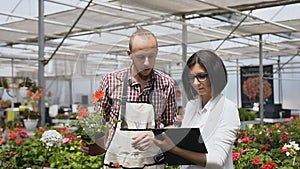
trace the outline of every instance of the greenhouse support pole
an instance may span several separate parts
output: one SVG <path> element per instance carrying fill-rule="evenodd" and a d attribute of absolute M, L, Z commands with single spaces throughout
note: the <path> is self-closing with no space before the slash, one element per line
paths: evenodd
<path fill-rule="evenodd" d="M 44 126 L 45 124 L 45 103 L 44 105 L 45 99 L 45 87 L 44 68 L 44 28 L 44 0 L 39 0 L 39 19 L 38 26 L 39 36 L 38 40 L 39 48 L 38 52 L 39 56 L 38 65 L 38 85 L 44 89 L 44 93 L 40 99 L 39 102 L 39 111 L 41 116 L 40 121 L 40 126 Z"/>
<path fill-rule="evenodd" d="M 185 66 L 186 66 L 187 56 L 187 26 L 186 24 L 182 24 L 182 62 L 183 60 L 182 65 L 183 71 Z M 182 96 L 182 105 L 184 107 L 185 107 L 187 102 L 187 101 L 186 97 L 184 97 L 183 96 L 185 96 L 185 93 L 186 92 L 182 92 L 180 92 L 184 94 Z M 183 14 L 182 19 L 184 23 L 185 21 L 185 17 Z"/>
<path fill-rule="evenodd" d="M 260 112 L 260 121 L 261 125 L 263 125 L 264 113 L 264 108 L 263 103 L 264 105 L 263 92 L 264 94 L 263 89 L 263 67 L 262 50 L 262 36 L 260 33 L 259 38 L 259 88 L 260 90 L 259 95 L 259 99 L 260 105 L 259 103 L 260 109 L 259 108 Z"/>
<path fill-rule="evenodd" d="M 237 81 L 236 79 L 237 87 L 237 104 L 239 108 L 240 106 L 239 91 L 239 61 L 240 60 L 236 59 L 236 75 Z"/>
<path fill-rule="evenodd" d="M 278 97 L 279 103 L 282 103 L 282 79 L 281 81 L 282 78 L 281 73 L 280 60 L 280 56 L 278 56 L 277 64 L 278 76 Z"/>

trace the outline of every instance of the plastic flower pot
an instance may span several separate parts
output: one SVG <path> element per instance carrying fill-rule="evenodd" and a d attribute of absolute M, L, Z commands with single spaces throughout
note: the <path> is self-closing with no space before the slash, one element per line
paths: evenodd
<path fill-rule="evenodd" d="M 37 128 L 38 120 L 39 119 L 24 119 L 23 122 L 24 120 L 24 125 L 26 129 L 26 130 L 31 131 L 35 130 Z"/>

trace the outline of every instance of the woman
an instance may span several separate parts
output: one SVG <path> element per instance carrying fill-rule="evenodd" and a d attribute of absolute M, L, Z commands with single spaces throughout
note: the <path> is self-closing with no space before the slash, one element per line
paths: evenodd
<path fill-rule="evenodd" d="M 220 57 L 217 56 L 214 52 L 207 50 L 200 50 L 192 55 L 188 60 L 182 75 L 184 89 L 189 100 L 186 106 L 185 112 L 181 127 L 186 128 L 199 128 L 208 152 L 207 154 L 190 151 L 175 146 L 173 142 L 168 138 L 166 134 L 163 134 L 164 139 L 163 141 L 156 139 L 154 141 L 159 147 L 172 153 L 180 156 L 196 164 L 197 165 L 190 165 L 180 166 L 182 168 L 230 169 L 234 169 L 232 158 L 232 149 L 240 123 L 237 106 L 225 97 L 222 92 L 227 83 L 227 74 L 226 69 Z"/>

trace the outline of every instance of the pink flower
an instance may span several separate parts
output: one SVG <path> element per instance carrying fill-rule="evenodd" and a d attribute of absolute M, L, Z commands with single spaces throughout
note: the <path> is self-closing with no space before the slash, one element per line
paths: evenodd
<path fill-rule="evenodd" d="M 69 136 L 63 139 L 63 144 L 66 143 L 70 142 L 71 141 L 76 137 L 74 136 Z"/>
<path fill-rule="evenodd" d="M 243 154 L 246 152 L 244 149 L 240 148 L 238 151 L 238 153 Z"/>
<path fill-rule="evenodd" d="M 289 140 L 288 132 L 287 134 L 281 137 L 281 140 L 285 141 Z"/>
<path fill-rule="evenodd" d="M 23 138 L 28 138 L 29 136 L 29 134 L 27 132 L 23 131 L 20 132 L 20 137 Z"/>
<path fill-rule="evenodd" d="M 237 161 L 239 159 L 239 155 L 241 154 L 237 153 L 234 152 L 232 155 L 232 157 L 233 161 Z"/>
<path fill-rule="evenodd" d="M 267 128 L 266 131 L 270 137 L 271 135 L 272 137 L 272 130 L 269 128 Z"/>
<path fill-rule="evenodd" d="M 63 132 L 65 135 L 66 135 L 73 132 L 71 131 L 73 130 L 68 129 Z"/>

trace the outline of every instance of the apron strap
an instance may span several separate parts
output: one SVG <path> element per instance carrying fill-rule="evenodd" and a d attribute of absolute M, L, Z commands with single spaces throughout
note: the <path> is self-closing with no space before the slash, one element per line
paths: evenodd
<path fill-rule="evenodd" d="M 121 100 L 121 118 L 120 116 L 121 122 L 121 128 L 127 128 L 127 124 L 125 120 L 126 106 L 127 96 L 127 92 L 128 76 L 129 68 L 125 75 L 123 83 L 123 88 Z"/>

